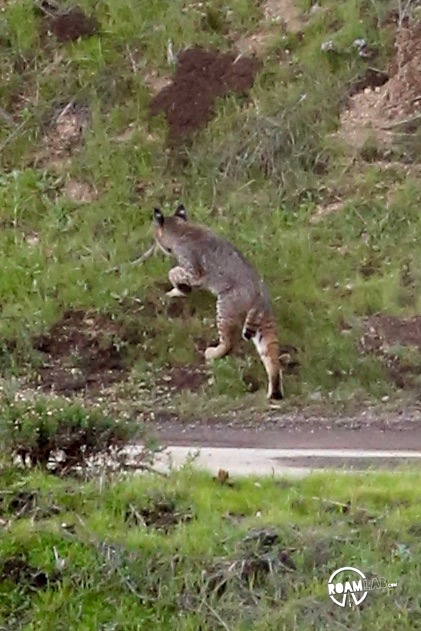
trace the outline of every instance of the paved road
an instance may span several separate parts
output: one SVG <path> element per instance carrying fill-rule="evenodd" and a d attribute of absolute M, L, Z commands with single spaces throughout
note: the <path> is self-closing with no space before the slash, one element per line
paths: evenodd
<path fill-rule="evenodd" d="M 332 427 L 308 427 L 304 425 L 286 428 L 278 427 L 225 427 L 200 424 L 189 427 L 169 423 L 149 431 L 167 448 L 159 460 L 159 466 L 165 470 L 170 465 L 178 468 L 194 456 L 194 466 L 206 469 L 215 474 L 220 469 L 228 470 L 232 475 L 280 475 L 301 476 L 315 470 L 333 469 L 337 470 L 360 471 L 371 469 L 393 469 L 409 463 L 421 470 L 421 422 L 406 427 L 398 426 L 394 428 L 362 427 L 355 429 Z"/>
<path fill-rule="evenodd" d="M 163 470 L 173 467 L 178 468 L 190 460 L 195 467 L 205 469 L 216 475 L 220 469 L 226 470 L 232 475 L 265 475 L 302 476 L 313 471 L 333 469 L 337 471 L 364 471 L 370 469 L 393 469 L 410 463 L 421 471 L 421 451 L 390 451 L 372 450 L 368 451 L 335 449 L 272 449 L 207 447 L 201 448 L 185 446 L 169 446 L 165 452 L 158 460 L 158 466 Z"/>

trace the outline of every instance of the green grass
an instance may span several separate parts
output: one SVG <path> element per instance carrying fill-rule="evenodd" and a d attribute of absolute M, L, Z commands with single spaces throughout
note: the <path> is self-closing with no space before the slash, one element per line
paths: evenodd
<path fill-rule="evenodd" d="M 166 127 L 161 119 L 148 119 L 149 93 L 143 76 L 154 69 L 164 75 L 172 71 L 165 60 L 168 39 L 177 50 L 192 43 L 228 49 L 227 27 L 232 37 L 253 32 L 262 17 L 255 3 L 244 0 L 231 2 L 229 15 L 223 2 L 211 1 L 206 19 L 197 6 L 185 11 L 185 2 L 135 2 L 128 0 L 95 3 L 83 2 L 82 6 L 96 14 L 102 26 L 99 36 L 61 46 L 53 39 L 43 48 L 30 0 L 17 0 L 1 12 L 0 71 L 5 78 L 0 106 L 13 115 L 17 127 L 0 127 L 1 164 L 0 195 L 2 229 L 0 235 L 0 279 L 2 362 L 4 376 L 20 372 L 36 359 L 32 350 L 33 337 L 53 324 L 67 307 L 97 310 L 136 323 L 140 330 L 153 333 L 130 351 L 135 378 L 144 379 L 145 368 L 158 372 L 164 367 L 197 362 L 194 339 L 215 337 L 212 301 L 197 296 L 187 320 L 169 318 L 163 292 L 155 283 L 165 280 L 169 263 L 155 258 L 139 268 L 123 267 L 120 274 L 103 274 L 111 266 L 129 261 L 150 244 L 151 209 L 158 204 L 171 209 L 181 197 L 193 218 L 212 226 L 233 240 L 256 265 L 271 289 L 282 343 L 298 346 L 301 371 L 286 378 L 286 392 L 303 398 L 316 391 L 343 401 L 356 396 L 378 398 L 391 392 L 387 376 L 377 359 L 360 355 L 358 345 L 360 317 L 378 312 L 406 315 L 420 311 L 421 284 L 418 247 L 421 235 L 420 196 L 415 177 L 361 162 L 360 168 L 350 169 L 346 149 L 330 136 L 337 128 L 341 101 L 351 81 L 364 72 L 365 64 L 351 48 L 355 37 L 364 37 L 380 50 L 376 64 L 384 67 L 392 51 L 390 30 L 379 27 L 380 18 L 386 14 L 389 3 L 352 0 L 322 3 L 325 9 L 307 21 L 304 40 L 280 33 L 273 43 L 251 94 L 256 107 L 244 109 L 236 97 L 218 103 L 214 120 L 174 155 L 166 151 Z M 80 146 L 64 170 L 49 162 L 37 164 L 43 131 L 53 115 L 72 100 L 89 108 L 91 118 Z M 215 385 L 206 389 L 209 396 L 243 397 L 248 387 L 239 377 L 246 371 L 255 370 L 263 387 L 264 373 L 250 348 L 250 359 L 231 358 L 215 368 Z M 98 198 L 83 205 L 65 197 L 64 186 L 69 179 L 87 182 L 98 190 Z M 317 226 L 309 223 L 317 205 L 333 194 L 345 200 L 344 208 Z M 332 37 L 341 52 L 333 58 L 321 52 L 319 44 Z M 136 300 L 155 305 L 151 312 L 131 314 L 126 305 Z M 402 273 L 409 265 L 413 278 L 409 288 L 402 283 Z M 115 140 L 132 123 L 134 133 L 122 143 Z M 345 320 L 353 327 L 352 335 L 343 336 L 339 324 Z M 287 47 L 290 63 L 278 62 Z M 139 181 L 145 188 L 140 199 L 135 189 Z M 27 237 L 35 232 L 39 240 L 35 244 Z"/>
<path fill-rule="evenodd" d="M 175 69 L 165 61 L 169 39 L 176 51 L 193 44 L 229 50 L 232 40 L 265 28 L 257 2 L 212 0 L 202 7 L 184 2 L 117 0 L 79 3 L 101 21 L 98 36 L 64 45 L 40 37 L 32 0 L 17 0 L 0 11 L 0 268 L 0 346 L 2 446 L 44 449 L 46 432 L 52 441 L 67 440 L 67 428 L 98 431 L 97 447 L 108 440 L 115 418 L 121 418 L 118 437 L 125 441 L 126 421 L 159 408 L 191 418 L 264 409 L 264 373 L 252 350 L 217 363 L 198 392 L 164 393 L 157 380 L 168 367 L 197 365 L 197 342 L 211 343 L 216 336 L 213 299 L 198 292 L 178 310 L 163 297 L 169 262 L 155 257 L 138 268 L 123 265 L 151 244 L 151 210 L 158 204 L 168 211 L 183 200 L 192 218 L 208 224 L 237 243 L 265 277 L 273 298 L 282 343 L 298 347 L 299 372 L 286 376 L 287 407 L 320 400 L 339 406 L 394 394 L 388 374 L 377 358 L 360 354 L 361 318 L 379 312 L 403 316 L 421 313 L 420 194 L 417 178 L 396 163 L 387 169 L 375 161 L 384 156 L 373 140 L 354 155 L 332 135 L 338 127 L 342 101 L 352 82 L 364 74 L 366 64 L 351 47 L 355 37 L 363 37 L 380 51 L 375 65 L 385 69 L 393 51 L 391 29 L 379 26 L 393 2 L 354 0 L 322 2 L 323 9 L 303 24 L 304 38 L 269 25 L 271 40 L 248 103 L 234 96 L 216 103 L 216 116 L 206 128 L 170 153 L 163 118 L 149 120 L 149 74 L 168 75 Z M 420 620 L 420 473 L 311 476 L 301 481 L 247 479 L 228 487 L 188 468 L 165 479 L 153 475 L 115 480 L 103 476 L 89 482 L 5 469 L 0 474 L 0 628 L 111 631 L 122 629 L 269 631 L 312 629 L 414 629 Z M 41 364 L 33 339 L 45 331 L 70 307 L 105 313 L 129 331 L 126 361 L 132 373 L 103 404 L 108 413 L 65 399 L 35 396 L 28 402 L 18 402 L 21 377 Z M 327 581 L 332 571 L 347 564 L 398 583 L 398 588 L 369 594 L 362 608 L 341 610 L 327 598 Z M 59 161 L 43 138 L 55 116 L 71 101 L 88 113 L 81 143 Z M 251 530 L 267 527 L 276 529 L 280 541 L 266 552 L 243 539 Z M 65 194 L 69 181 L 84 182 L 98 193 L 90 202 L 77 203 Z M 316 224 L 311 221 L 317 207 L 339 198 L 344 207 Z M 395 148 L 395 157 L 406 151 L 416 162 L 418 133 Z M 242 563 L 266 565 L 269 557 L 274 571 L 243 574 Z M 415 366 L 420 358 L 414 350 L 396 347 L 395 354 Z M 157 509 L 168 513 L 163 531 L 149 523 Z M 319 46 L 332 38 L 339 53 L 325 55 Z M 283 550 L 296 569 L 278 564 Z M 224 594 L 218 594 L 216 582 L 226 579 Z M 300 0 L 299 7 L 308 11 L 311 2 Z M 349 510 L 330 502 L 351 502 Z M 105 273 L 121 263 L 119 274 Z"/>
<path fill-rule="evenodd" d="M 2 471 L 1 518 L 6 522 L 0 542 L 0 623 L 4 628 L 37 629 L 175 629 L 288 630 L 301 629 L 415 629 L 420 612 L 419 585 L 420 533 L 419 472 L 403 470 L 397 474 L 381 473 L 349 476 L 313 475 L 300 481 L 265 479 L 236 480 L 232 487 L 221 485 L 205 474 L 194 472 L 188 467 L 166 479 L 151 474 L 120 480 L 83 482 L 44 475 Z M 341 608 L 331 602 L 326 589 L 329 576 L 337 568 L 349 565 L 397 584 L 397 588 L 370 592 L 363 606 L 357 609 Z M 274 529 L 279 540 L 265 549 L 258 541 L 242 541 L 251 531 L 264 528 Z M 271 558 L 273 572 L 242 574 L 242 562 L 254 563 Z M 167 513 L 167 522 L 154 522 L 153 509 Z M 217 592 L 215 580 L 226 580 L 224 593 Z M 277 564 L 281 550 L 286 566 Z M 349 501 L 351 506 L 345 512 L 341 506 Z M 175 523 L 168 522 L 168 516 L 175 515 Z M 136 521 L 142 514 L 147 524 Z"/>

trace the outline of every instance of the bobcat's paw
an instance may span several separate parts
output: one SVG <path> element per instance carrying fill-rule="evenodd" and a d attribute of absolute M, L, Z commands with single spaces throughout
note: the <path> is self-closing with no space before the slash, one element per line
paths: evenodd
<path fill-rule="evenodd" d="M 206 362 L 210 362 L 217 358 L 219 355 L 217 348 L 218 347 L 207 347 L 205 351 L 204 355 Z"/>
<path fill-rule="evenodd" d="M 186 294 L 182 292 L 179 288 L 175 287 L 173 289 L 165 293 L 169 297 L 186 297 Z"/>

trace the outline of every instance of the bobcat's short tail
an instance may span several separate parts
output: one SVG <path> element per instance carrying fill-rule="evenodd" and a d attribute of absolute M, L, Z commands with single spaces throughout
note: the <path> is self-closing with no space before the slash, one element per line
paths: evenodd
<path fill-rule="evenodd" d="M 261 322 L 262 316 L 258 309 L 252 308 L 247 314 L 243 327 L 242 332 L 242 337 L 247 341 L 254 338 L 259 328 Z"/>
<path fill-rule="evenodd" d="M 251 308 L 247 315 L 243 326 L 242 335 L 245 340 L 252 340 L 263 364 L 267 373 L 268 379 L 268 399 L 283 399 L 282 377 L 279 359 L 279 344 L 277 338 L 275 321 L 272 314 L 263 312 L 255 308 Z"/>

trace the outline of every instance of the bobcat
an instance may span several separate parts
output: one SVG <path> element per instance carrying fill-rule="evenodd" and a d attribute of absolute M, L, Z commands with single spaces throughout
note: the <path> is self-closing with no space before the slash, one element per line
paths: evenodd
<path fill-rule="evenodd" d="M 217 325 L 219 336 L 219 344 L 214 347 L 208 347 L 205 352 L 205 360 L 210 361 L 223 357 L 230 353 L 237 340 L 237 334 L 242 326 L 242 337 L 246 340 L 252 339 L 266 370 L 268 377 L 268 399 L 283 399 L 282 377 L 279 359 L 279 346 L 276 333 L 275 321 L 267 288 L 255 270 L 229 241 L 215 235 L 209 228 L 189 222 L 184 206 L 180 204 L 172 216 L 165 217 L 159 208 L 154 210 L 154 235 L 158 246 L 167 255 L 173 256 L 179 264 L 170 270 L 168 276 L 173 288 L 166 294 L 172 297 L 185 297 L 195 288 L 205 288 L 217 297 Z"/>

